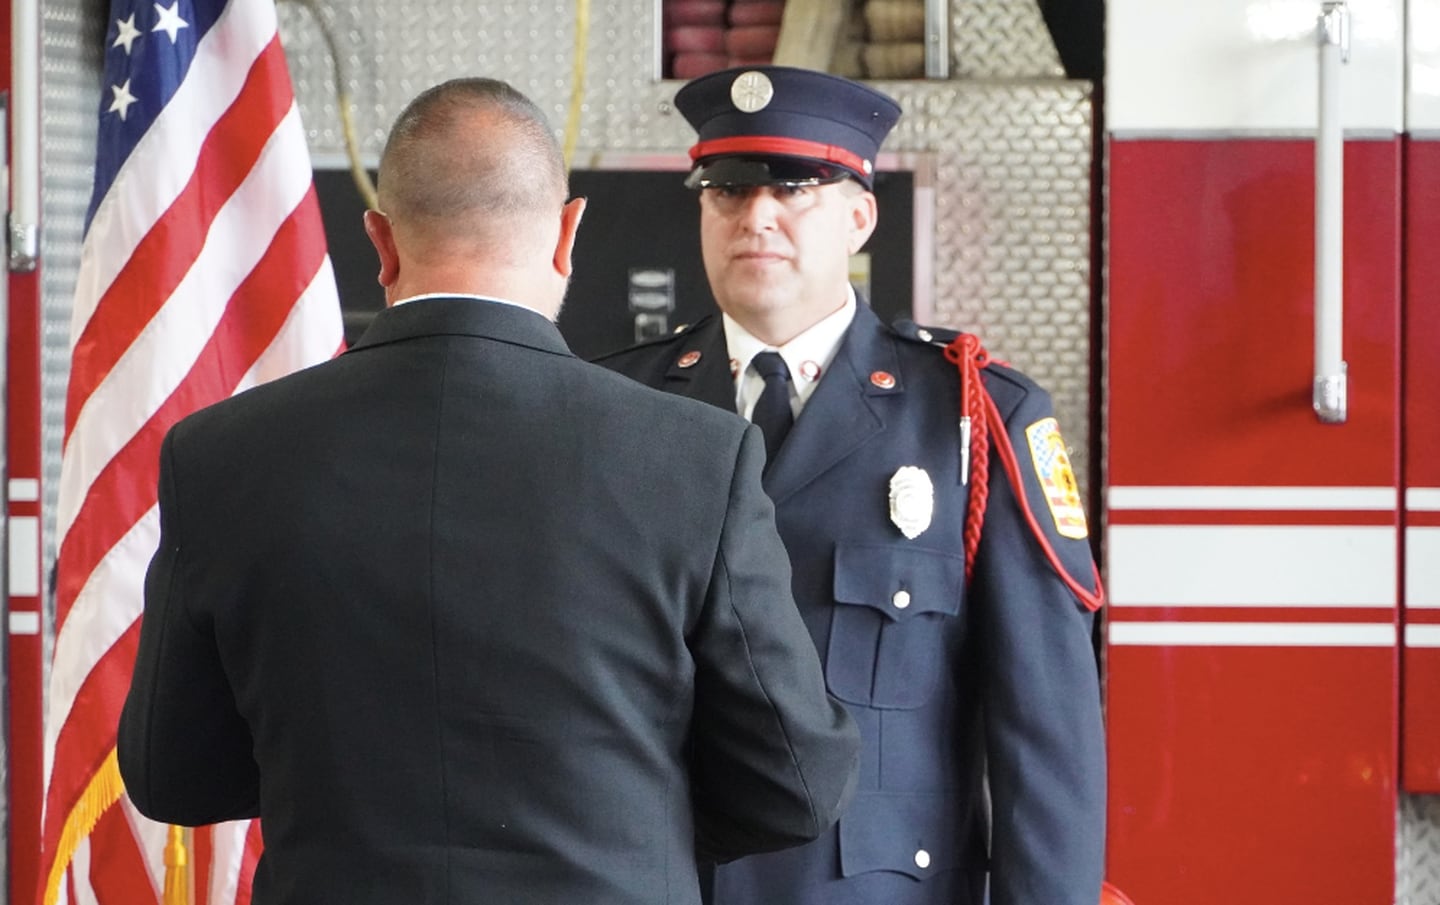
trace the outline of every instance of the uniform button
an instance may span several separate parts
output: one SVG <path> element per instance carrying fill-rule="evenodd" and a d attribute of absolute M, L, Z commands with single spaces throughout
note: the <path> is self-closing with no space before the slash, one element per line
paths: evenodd
<path fill-rule="evenodd" d="M 931 342 L 933 339 L 933 334 L 924 328 L 917 330 L 917 337 L 924 342 Z"/>
<path fill-rule="evenodd" d="M 679 357 L 676 363 L 680 368 L 690 368 L 697 364 L 701 359 L 702 353 L 696 350 L 692 350 L 685 353 Z"/>
<path fill-rule="evenodd" d="M 914 856 L 914 862 L 919 869 L 927 869 L 931 862 L 931 856 L 925 849 L 919 849 Z"/>
<path fill-rule="evenodd" d="M 902 589 L 895 592 L 892 598 L 892 602 L 895 607 L 899 609 L 906 609 L 911 603 L 911 594 L 907 591 Z"/>

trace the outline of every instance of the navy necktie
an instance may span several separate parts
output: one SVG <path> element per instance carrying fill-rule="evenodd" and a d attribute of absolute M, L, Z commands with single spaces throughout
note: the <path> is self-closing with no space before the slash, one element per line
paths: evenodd
<path fill-rule="evenodd" d="M 784 360 L 777 352 L 765 351 L 757 354 L 752 360 L 752 366 L 764 381 L 764 387 L 755 404 L 752 414 L 752 422 L 761 428 L 765 439 L 767 454 L 767 465 L 773 462 L 793 422 L 793 412 L 790 399 L 790 373 Z"/>

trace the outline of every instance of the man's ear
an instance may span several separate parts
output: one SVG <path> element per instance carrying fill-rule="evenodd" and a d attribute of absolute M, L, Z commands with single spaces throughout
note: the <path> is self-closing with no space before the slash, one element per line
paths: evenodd
<path fill-rule="evenodd" d="M 867 189 L 851 197 L 850 223 L 851 227 L 847 245 L 847 252 L 852 255 L 858 252 L 865 244 L 873 233 L 878 221 L 878 207 L 875 195 Z"/>
<path fill-rule="evenodd" d="M 586 205 L 586 197 L 575 197 L 562 206 L 560 231 L 553 257 L 553 265 L 557 273 L 563 278 L 569 278 L 573 269 L 572 254 L 578 230 Z"/>
<path fill-rule="evenodd" d="M 380 211 L 371 209 L 364 212 L 363 219 L 365 231 L 376 250 L 380 263 L 380 267 L 377 279 L 381 286 L 388 288 L 393 285 L 398 277 L 400 268 L 399 256 L 392 225 L 388 217 Z"/>

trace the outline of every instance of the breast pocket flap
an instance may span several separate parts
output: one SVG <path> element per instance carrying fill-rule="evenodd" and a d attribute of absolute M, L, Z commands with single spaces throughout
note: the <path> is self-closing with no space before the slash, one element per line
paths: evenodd
<path fill-rule="evenodd" d="M 959 866 L 961 849 L 960 807 L 947 807 L 934 796 L 872 793 L 857 795 L 840 822 L 841 869 L 845 878 L 875 871 L 892 871 L 923 880 Z"/>
<path fill-rule="evenodd" d="M 931 613 L 954 615 L 959 609 L 964 573 L 963 556 L 918 547 L 874 544 L 842 544 L 837 547 L 835 562 L 835 595 L 837 603 L 869 607 L 896 622 Z"/>
<path fill-rule="evenodd" d="M 944 552 L 909 546 L 870 544 L 848 544 L 837 547 L 835 565 L 835 603 L 826 656 L 826 679 L 833 694 L 848 703 L 884 709 L 913 709 L 923 705 L 941 678 L 947 638 L 951 636 L 952 620 L 962 607 L 964 559 Z"/>

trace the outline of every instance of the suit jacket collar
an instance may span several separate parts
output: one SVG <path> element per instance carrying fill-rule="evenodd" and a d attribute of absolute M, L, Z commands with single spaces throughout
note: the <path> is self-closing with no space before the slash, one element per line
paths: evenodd
<path fill-rule="evenodd" d="M 676 351 L 664 375 L 665 382 L 663 388 L 668 391 L 706 402 L 723 409 L 734 411 L 736 400 L 735 386 L 722 321 L 719 316 L 707 316 L 696 323 L 676 347 Z"/>
<path fill-rule="evenodd" d="M 767 466 L 763 483 L 768 494 L 776 503 L 799 490 L 844 460 L 885 427 L 880 398 L 904 393 L 904 383 L 894 339 L 863 298 L 833 360 L 795 422 L 775 460 Z M 664 389 L 734 411 L 735 391 L 721 318 L 709 317 L 697 323 L 675 347 L 674 355 L 666 371 Z"/>
<path fill-rule="evenodd" d="M 539 351 L 568 356 L 572 354 L 556 326 L 538 313 L 517 306 L 468 298 L 427 298 L 383 309 L 352 348 L 353 352 L 386 344 L 426 336 L 452 335 L 478 337 L 532 348 Z"/>

